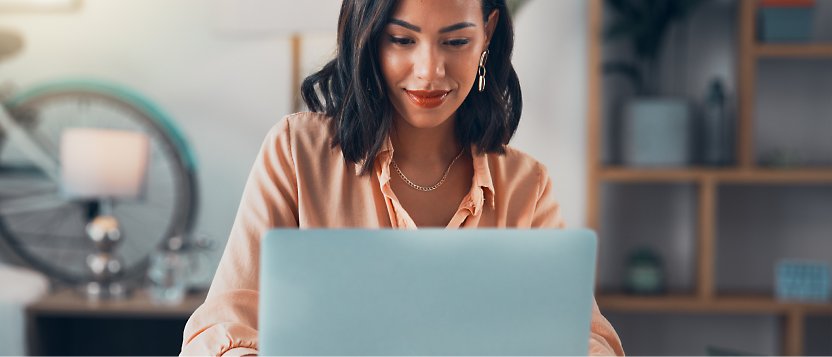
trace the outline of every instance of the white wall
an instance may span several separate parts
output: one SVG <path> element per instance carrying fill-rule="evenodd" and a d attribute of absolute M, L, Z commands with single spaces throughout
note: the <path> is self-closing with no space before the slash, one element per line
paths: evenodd
<path fill-rule="evenodd" d="M 516 40 L 514 62 L 523 89 L 524 109 L 519 128 L 512 145 L 531 154 L 547 166 L 552 177 L 556 199 L 561 203 L 563 215 L 569 227 L 585 226 L 586 188 L 586 119 L 587 97 L 587 0 L 566 0 L 548 1 L 538 0 L 529 2 L 516 16 L 515 33 Z"/>
<path fill-rule="evenodd" d="M 260 30 L 231 32 L 227 16 L 218 16 L 217 9 L 228 4 L 227 0 L 84 0 L 80 11 L 71 13 L 0 13 L 0 26 L 16 29 L 24 36 L 26 44 L 22 53 L 0 64 L 0 80 L 11 80 L 20 88 L 63 77 L 94 77 L 123 84 L 137 90 L 158 104 L 179 123 L 194 148 L 198 159 L 201 200 L 197 229 L 223 245 L 233 220 L 247 173 L 267 129 L 290 110 L 290 58 L 288 37 L 254 25 L 240 28 Z M 537 157 L 549 167 L 555 182 L 555 190 L 570 226 L 583 223 L 585 70 L 584 31 L 585 4 L 582 0 L 554 1 L 533 1 L 519 14 L 515 61 L 523 87 L 526 105 L 521 125 L 513 144 Z M 318 34 L 308 37 L 304 45 L 304 71 L 308 73 L 324 63 L 334 48 L 334 35 Z M 290 9 L 299 13 L 314 11 L 320 2 L 295 1 Z M 217 249 L 212 260 L 218 260 L 221 249 Z M 267 11 L 280 11 L 280 6 L 272 6 Z M 337 2 L 327 1 L 325 6 L 338 6 Z M 284 13 L 274 17 L 287 18 Z"/>

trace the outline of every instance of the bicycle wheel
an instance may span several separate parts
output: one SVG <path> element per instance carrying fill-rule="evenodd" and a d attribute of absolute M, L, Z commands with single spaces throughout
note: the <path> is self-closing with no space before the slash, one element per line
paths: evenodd
<path fill-rule="evenodd" d="M 167 239 L 176 236 L 187 237 L 192 228 L 196 212 L 198 194 L 193 156 L 180 132 L 169 118 L 149 102 L 132 92 L 112 85 L 86 81 L 66 81 L 41 86 L 16 97 L 5 104 L 6 110 L 42 150 L 57 163 L 60 137 L 64 129 L 78 127 L 105 128 L 143 132 L 150 137 L 150 154 L 144 194 L 137 200 L 115 200 L 112 214 L 120 223 L 125 238 L 116 251 L 124 258 L 125 278 L 143 277 L 149 254 Z M 62 197 L 58 180 L 40 167 L 12 140 L 4 140 L 0 127 L 0 234 L 14 252 L 35 268 L 58 280 L 74 283 L 90 280 L 85 259 L 94 249 L 85 232 L 85 226 L 98 203 L 93 201 L 80 202 L 67 200 Z"/>

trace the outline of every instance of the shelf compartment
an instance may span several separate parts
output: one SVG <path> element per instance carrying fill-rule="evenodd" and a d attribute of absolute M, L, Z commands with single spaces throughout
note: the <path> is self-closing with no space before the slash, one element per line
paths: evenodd
<path fill-rule="evenodd" d="M 825 316 L 807 316 L 805 322 L 805 338 L 803 342 L 806 347 L 803 352 L 808 356 L 828 356 L 832 355 L 832 339 L 828 338 L 832 335 L 832 316 L 827 315 Z"/>
<path fill-rule="evenodd" d="M 604 311 L 606 317 L 616 329 L 623 343 L 627 354 L 645 356 L 675 355 L 690 356 L 721 355 L 782 355 L 780 340 L 771 337 L 779 334 L 781 320 L 778 316 L 753 314 L 739 315 L 713 314 L 685 314 L 663 313 L 659 314 L 647 313 L 637 314 L 610 312 Z M 666 352 L 673 351 L 673 355 Z"/>
<path fill-rule="evenodd" d="M 688 253 L 697 251 L 696 223 L 698 189 L 694 185 L 670 183 L 647 184 L 641 183 L 607 183 L 601 189 L 601 196 L 604 202 L 600 216 L 602 225 L 599 233 L 598 286 L 601 291 L 625 291 L 625 273 L 630 254 L 641 248 L 647 247 L 660 256 L 664 264 L 664 274 L 667 291 L 673 293 L 691 293 L 696 292 L 698 271 L 697 255 Z"/>
<path fill-rule="evenodd" d="M 829 99 L 829 94 L 832 90 L 832 57 L 820 59 L 775 58 L 757 61 L 756 74 L 755 97 L 752 110 L 753 122 L 750 129 L 753 134 L 753 162 L 759 167 L 766 167 L 787 169 L 791 167 L 818 168 L 832 166 L 832 126 L 829 116 L 832 111 L 832 103 Z"/>
<path fill-rule="evenodd" d="M 724 185 L 719 188 L 717 216 L 716 265 L 716 295 L 750 291 L 775 291 L 775 265 L 782 259 L 812 260 L 832 264 L 832 260 L 828 253 L 832 248 L 832 240 L 829 240 L 829 213 L 832 209 L 832 185 L 776 186 L 772 187 L 741 185 Z"/>

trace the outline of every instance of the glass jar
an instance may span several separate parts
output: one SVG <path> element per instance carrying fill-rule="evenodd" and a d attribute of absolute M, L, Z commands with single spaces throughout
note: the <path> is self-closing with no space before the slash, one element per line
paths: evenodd
<path fill-rule="evenodd" d="M 206 251 L 209 245 L 206 240 L 198 240 L 187 244 L 182 237 L 172 237 L 164 245 L 151 254 L 147 275 L 149 296 L 154 303 L 162 305 L 176 305 L 181 303 L 184 299 L 190 284 L 190 278 L 199 274 L 200 267 L 199 260 L 202 252 Z"/>

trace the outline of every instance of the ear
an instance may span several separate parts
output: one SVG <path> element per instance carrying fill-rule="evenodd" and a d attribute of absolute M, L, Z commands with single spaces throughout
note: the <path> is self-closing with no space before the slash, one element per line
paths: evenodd
<path fill-rule="evenodd" d="M 485 25 L 486 35 L 486 49 L 492 38 L 498 22 L 499 20 L 499 10 L 495 9 L 489 15 L 487 21 Z"/>

